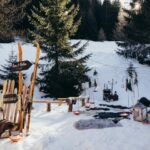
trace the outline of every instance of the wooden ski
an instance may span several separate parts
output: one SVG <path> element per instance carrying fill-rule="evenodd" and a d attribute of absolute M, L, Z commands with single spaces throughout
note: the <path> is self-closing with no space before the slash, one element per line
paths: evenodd
<path fill-rule="evenodd" d="M 36 57 L 34 66 L 34 70 L 32 80 L 30 86 L 29 96 L 28 111 L 28 119 L 26 127 L 26 135 L 29 135 L 30 119 L 31 117 L 31 113 L 33 98 L 34 89 L 36 77 L 38 64 L 40 52 L 40 48 L 39 43 L 36 43 L 37 47 Z"/>
<path fill-rule="evenodd" d="M 23 76 L 21 71 L 19 71 L 19 80 L 18 84 L 19 82 L 18 93 L 18 106 L 19 114 L 19 118 L 20 126 L 19 131 L 22 135 L 22 125 L 23 121 L 22 110 L 22 101 L 21 96 L 22 92 L 23 80 Z M 18 51 L 19 57 L 18 55 L 19 61 L 20 63 L 22 60 L 22 51 L 21 42 L 18 42 Z"/>

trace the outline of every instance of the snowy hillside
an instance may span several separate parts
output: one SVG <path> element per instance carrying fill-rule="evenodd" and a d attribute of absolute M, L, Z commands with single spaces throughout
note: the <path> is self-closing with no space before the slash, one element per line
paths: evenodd
<path fill-rule="evenodd" d="M 30 136 L 26 137 L 24 136 L 22 141 L 20 141 L 16 144 L 12 144 L 9 139 L 4 140 L 0 140 L 0 150 L 5 150 L 9 149 L 14 150 L 55 150 L 119 150 L 150 150 L 150 125 L 146 125 L 138 122 L 133 121 L 132 116 L 130 120 L 121 120 L 120 122 L 121 126 L 117 127 L 101 129 L 77 130 L 74 126 L 75 122 L 81 119 L 92 119 L 92 114 L 85 112 L 83 108 L 78 108 L 83 111 L 78 117 L 72 113 L 67 113 L 67 106 L 65 105 L 60 106 L 56 105 L 52 105 L 52 110 L 49 114 L 45 110 L 46 107 L 43 103 L 41 106 L 37 104 L 34 107 L 35 108 L 32 112 Z M 119 97 L 119 101 L 108 103 L 113 104 L 128 106 L 133 106 L 139 98 L 144 96 L 150 99 L 150 67 L 144 65 L 140 65 L 137 61 L 133 60 L 128 60 L 116 54 L 115 51 L 117 48 L 115 42 L 92 42 L 90 41 L 85 53 L 91 53 L 93 54 L 87 63 L 92 70 L 88 73 L 92 81 L 96 80 L 98 85 L 97 92 L 93 92 L 94 88 L 88 88 L 86 83 L 83 85 L 85 89 L 82 95 L 85 96 L 89 96 L 91 101 L 95 102 L 95 105 L 107 103 L 102 100 L 102 91 L 105 83 L 106 84 L 111 87 L 112 78 L 114 82 L 113 90 L 118 92 Z M 125 87 L 125 80 L 127 76 L 126 70 L 130 62 L 132 62 L 138 74 L 139 86 L 134 88 L 135 93 L 126 92 Z M 5 59 L 7 59 L 9 53 L 13 48 L 17 52 L 17 43 L 13 43 L 9 44 L 0 44 L 0 52 L 1 50 L 0 63 L 5 65 Z M 30 44 L 23 44 L 23 54 L 24 60 L 29 60 L 33 63 L 36 51 L 36 49 Z M 41 99 L 41 93 L 39 93 L 37 87 L 36 89 L 34 99 L 37 100 Z M 34 67 L 31 67 L 28 71 L 24 72 L 30 75 L 32 72 Z M 98 75 L 93 77 L 93 72 L 96 68 Z M 29 75 L 28 77 L 26 82 L 28 83 L 30 77 Z M 72 43 L 77 42 L 73 40 Z M 85 44 L 85 41 L 81 42 Z"/>

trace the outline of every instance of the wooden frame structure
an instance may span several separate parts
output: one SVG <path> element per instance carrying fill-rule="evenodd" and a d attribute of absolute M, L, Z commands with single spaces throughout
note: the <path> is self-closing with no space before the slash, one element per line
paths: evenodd
<path fill-rule="evenodd" d="M 22 68 L 22 66 L 20 66 L 21 62 L 23 65 L 27 65 L 23 62 L 30 62 L 28 61 L 22 61 L 22 51 L 21 42 L 18 42 L 18 63 L 19 65 L 17 67 L 19 72 L 18 92 L 18 94 L 16 89 L 14 89 L 15 85 L 15 84 L 14 80 L 8 80 L 4 81 L 2 96 L 2 98 L 0 102 L 0 104 L 3 110 L 3 119 L 5 119 L 13 123 L 13 124 L 15 128 L 14 128 L 10 130 L 15 130 L 19 131 L 19 135 L 22 135 L 23 129 L 24 128 L 26 127 L 26 135 L 30 134 L 29 133 L 30 122 L 31 114 L 32 103 L 33 99 L 34 89 L 37 71 L 38 64 L 40 52 L 40 47 L 38 43 L 36 43 L 37 47 L 36 57 L 35 59 L 34 70 L 32 74 L 32 77 L 31 82 L 29 86 L 26 86 L 23 82 L 23 75 L 21 70 Z M 13 100 L 11 96 L 13 95 L 16 94 L 16 102 L 10 102 L 10 100 L 13 101 Z M 28 116 L 28 117 L 26 120 L 26 116 Z M 14 65 L 15 66 L 16 68 L 16 65 Z"/>
<path fill-rule="evenodd" d="M 46 111 L 49 112 L 51 111 L 51 104 L 59 104 L 57 105 L 67 104 L 68 106 L 68 112 L 72 112 L 73 110 L 73 100 L 78 101 L 82 102 L 81 103 L 81 107 L 84 107 L 86 102 L 86 98 L 84 97 L 71 97 L 69 98 L 59 98 L 55 100 L 33 100 L 33 103 L 38 104 L 46 104 Z"/>

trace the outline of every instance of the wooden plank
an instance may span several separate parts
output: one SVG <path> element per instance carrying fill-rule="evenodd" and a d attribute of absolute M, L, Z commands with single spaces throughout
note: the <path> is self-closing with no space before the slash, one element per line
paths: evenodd
<path fill-rule="evenodd" d="M 9 94 L 13 94 L 14 89 L 15 85 L 15 84 L 14 80 L 11 80 L 10 89 L 9 90 Z M 10 122 L 10 118 L 12 111 L 11 113 L 11 109 L 13 105 L 9 104 L 8 105 L 8 111 L 7 109 L 8 113 L 8 119 Z"/>
<path fill-rule="evenodd" d="M 14 121 L 14 117 L 15 113 L 16 103 L 12 103 L 14 104 L 10 104 L 10 108 L 11 112 L 10 113 L 10 117 L 9 119 L 12 123 Z M 15 87 L 15 81 L 13 79 L 12 83 L 11 87 L 12 85 L 10 92 L 10 94 L 15 94 L 16 95 L 18 94 L 14 93 Z"/>
<path fill-rule="evenodd" d="M 57 100 L 53 101 L 45 101 L 47 100 L 44 101 L 40 100 L 42 101 L 36 100 L 34 100 L 33 103 L 41 103 L 42 105 L 42 103 L 46 104 L 50 103 L 63 104 L 63 103 L 66 104 L 68 102 L 64 101 L 55 101 Z"/>
<path fill-rule="evenodd" d="M 2 96 L 6 93 L 7 87 L 7 82 L 8 84 L 7 80 L 5 80 L 3 86 Z"/>
<path fill-rule="evenodd" d="M 4 115 L 5 119 L 7 119 L 8 121 L 9 113 L 10 105 L 9 104 L 5 104 L 5 109 L 4 107 L 5 111 L 5 117 Z M 11 86 L 11 80 L 8 80 L 8 84 L 6 94 L 10 94 L 9 93 Z"/>
<path fill-rule="evenodd" d="M 2 98 L 0 100 L 0 107 L 3 108 L 3 96 L 6 92 L 7 86 L 7 80 L 4 80 L 2 93 Z"/>

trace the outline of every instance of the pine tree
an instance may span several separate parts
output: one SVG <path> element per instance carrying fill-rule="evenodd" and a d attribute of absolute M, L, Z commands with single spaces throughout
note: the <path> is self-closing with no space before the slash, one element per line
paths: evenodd
<path fill-rule="evenodd" d="M 30 5 L 31 0 L 1 0 L 0 5 L 0 42 L 9 42 L 13 41 L 14 37 L 20 28 L 19 28 L 22 21 L 25 17 L 26 16 L 26 12 L 25 10 L 28 5 L 29 3 Z"/>
<path fill-rule="evenodd" d="M 0 79 L 4 81 L 5 80 L 15 80 L 15 86 L 17 89 L 18 85 L 18 73 L 17 72 L 13 72 L 11 68 L 12 68 L 12 64 L 16 62 L 17 62 L 17 54 L 16 56 L 14 52 L 13 49 L 10 53 L 8 60 L 6 60 L 7 64 L 3 65 L 1 65 L 0 74 L 1 72 L 0 77 Z M 27 75 L 23 74 L 24 79 L 27 77 L 25 76 Z"/>
<path fill-rule="evenodd" d="M 149 50 L 150 46 L 149 47 L 150 35 L 150 1 L 148 0 L 143 1 L 137 0 L 133 0 L 133 1 L 131 4 L 131 10 L 126 10 L 124 11 L 128 14 L 127 15 L 125 18 L 128 23 L 124 28 L 124 32 L 126 36 L 126 41 L 117 43 L 119 47 L 118 51 L 120 54 L 124 54 L 126 57 L 130 57 L 138 59 L 140 63 L 144 63 L 144 60 L 150 52 Z M 139 7 L 135 6 L 138 4 Z"/>
<path fill-rule="evenodd" d="M 45 56 L 41 57 L 41 59 L 47 61 L 47 65 L 49 65 L 48 69 L 40 73 L 40 77 L 38 79 L 38 83 L 40 83 L 41 87 L 40 89 L 46 94 L 45 96 L 57 97 L 61 97 L 76 96 L 81 93 L 81 83 L 88 81 L 88 77 L 85 73 L 90 69 L 85 65 L 86 60 L 90 57 L 90 55 L 82 56 L 79 59 L 79 55 L 83 53 L 85 48 L 87 44 L 85 44 L 79 48 L 80 42 L 78 42 L 72 45 L 69 40 L 71 36 L 75 35 L 78 29 L 80 23 L 80 19 L 74 21 L 78 13 L 79 7 L 74 5 L 70 5 L 70 0 L 41 0 L 39 8 L 33 6 L 32 12 L 32 16 L 29 16 L 29 20 L 30 20 L 33 26 L 34 30 L 30 32 L 34 39 L 38 40 L 41 46 L 41 48 Z"/>
<path fill-rule="evenodd" d="M 118 21 L 118 16 L 120 8 L 120 4 L 118 0 L 115 0 L 112 4 L 110 0 L 104 0 L 102 7 L 102 27 L 104 30 L 105 34 L 107 38 L 107 40 L 112 40 L 113 38 L 113 31 L 115 30 L 116 24 Z"/>
<path fill-rule="evenodd" d="M 94 9 L 93 7 L 93 9 L 96 20 L 97 24 L 98 31 L 101 29 L 102 25 L 102 16 L 103 18 L 102 13 L 102 4 L 100 0 L 93 0 Z"/>
<path fill-rule="evenodd" d="M 79 0 L 80 9 L 79 14 L 81 18 L 81 23 L 77 32 L 75 35 L 75 38 L 80 39 L 87 39 L 96 41 L 97 39 L 98 28 L 96 19 L 95 15 L 95 11 L 98 9 L 95 9 L 95 0 L 94 1 L 86 0 L 88 1 L 83 0 Z"/>

